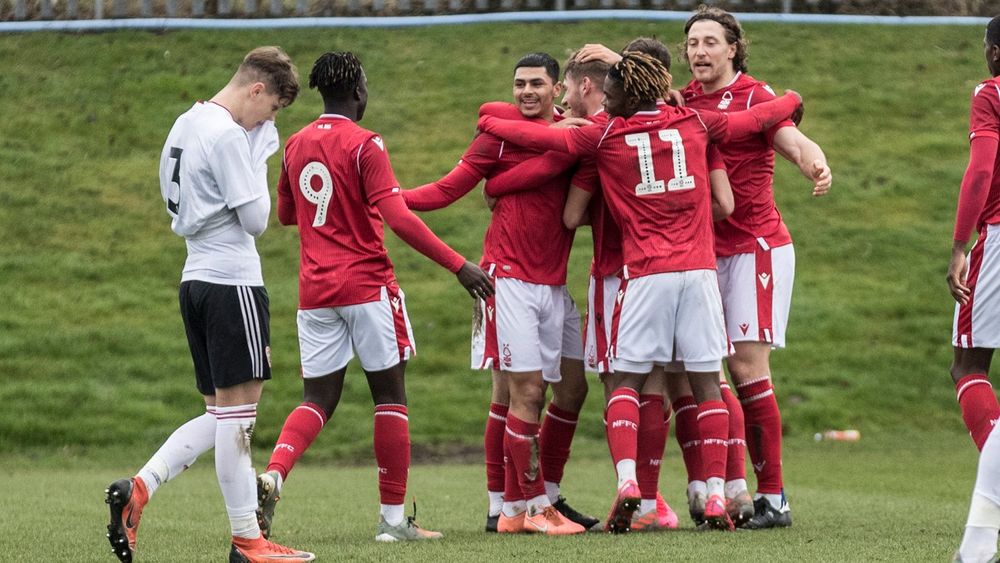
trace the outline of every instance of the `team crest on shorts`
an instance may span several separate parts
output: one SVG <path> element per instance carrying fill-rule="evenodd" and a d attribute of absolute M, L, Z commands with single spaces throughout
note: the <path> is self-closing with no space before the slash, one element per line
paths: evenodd
<path fill-rule="evenodd" d="M 502 351 L 503 355 L 502 360 L 505 367 L 511 367 L 512 363 L 512 357 L 509 345 L 505 343 L 503 346 Z"/>
<path fill-rule="evenodd" d="M 267 362 L 269 368 L 273 367 L 272 366 L 271 352 L 271 348 L 269 345 L 265 347 L 265 355 Z"/>

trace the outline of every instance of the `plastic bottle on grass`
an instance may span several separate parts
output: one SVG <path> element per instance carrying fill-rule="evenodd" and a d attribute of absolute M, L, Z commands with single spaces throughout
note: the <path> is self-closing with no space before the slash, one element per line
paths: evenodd
<path fill-rule="evenodd" d="M 824 440 L 829 441 L 841 441 L 852 442 L 859 441 L 861 436 L 860 431 L 853 429 L 848 429 L 844 430 L 828 430 L 824 432 L 815 434 L 814 438 L 816 442 Z"/>

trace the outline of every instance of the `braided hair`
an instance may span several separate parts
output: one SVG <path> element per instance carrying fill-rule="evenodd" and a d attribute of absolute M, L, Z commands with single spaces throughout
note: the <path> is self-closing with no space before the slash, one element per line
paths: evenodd
<path fill-rule="evenodd" d="M 622 83 L 626 99 L 636 105 L 643 105 L 653 103 L 665 97 L 671 85 L 672 77 L 665 67 L 663 63 L 647 54 L 635 51 L 627 51 L 622 54 L 622 59 L 610 68 L 608 75 L 613 79 Z"/>
<path fill-rule="evenodd" d="M 309 87 L 319 90 L 324 99 L 342 99 L 350 95 L 359 85 L 363 76 L 363 72 L 360 60 L 352 52 L 327 52 L 320 56 L 314 64 L 309 77 Z"/>

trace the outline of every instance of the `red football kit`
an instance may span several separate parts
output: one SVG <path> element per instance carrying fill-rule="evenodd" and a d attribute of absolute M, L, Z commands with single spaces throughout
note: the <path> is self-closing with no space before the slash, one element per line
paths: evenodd
<path fill-rule="evenodd" d="M 310 309 L 358 304 L 379 300 L 382 287 L 396 288 L 397 284 L 384 243 L 384 232 L 379 208 L 399 216 L 407 213 L 382 139 L 344 116 L 326 114 L 288 138 L 278 187 L 278 214 L 282 224 L 299 224 L 301 243 L 301 260 L 299 284 L 299 309 Z M 419 251 L 453 272 L 459 271 L 465 260 L 437 239 L 416 217 L 403 218 L 405 239 Z"/>
<path fill-rule="evenodd" d="M 958 241 L 968 241 L 971 230 L 981 231 L 985 225 L 1000 223 L 1000 157 L 997 150 L 997 145 L 1000 138 L 1000 78 L 993 78 L 977 85 L 972 100 L 970 115 L 969 136 L 971 145 L 969 167 L 962 182 L 959 200 L 954 239 Z"/>
<path fill-rule="evenodd" d="M 716 250 L 718 257 L 753 252 L 758 238 L 763 238 L 769 247 L 774 248 L 791 243 L 792 239 L 775 204 L 773 190 L 774 151 L 772 145 L 774 136 L 780 128 L 795 125 L 786 118 L 764 131 L 745 138 L 721 144 L 720 148 L 732 187 L 735 207 L 732 215 L 715 224 Z M 775 95 L 766 84 L 739 72 L 730 85 L 711 94 L 705 94 L 700 83 L 693 79 L 682 91 L 687 107 L 722 112 L 733 112 L 746 110 L 758 104 L 775 99 Z"/>
<path fill-rule="evenodd" d="M 507 277 L 542 285 L 565 286 L 568 260 L 574 233 L 564 227 L 562 217 L 566 194 L 572 171 L 564 170 L 561 174 L 541 185 L 500 198 L 494 208 L 490 224 L 485 234 L 482 267 L 496 277 Z M 484 178 L 489 178 L 509 170 L 521 162 L 542 154 L 540 150 L 512 144 L 489 134 L 479 134 L 465 152 L 456 168 L 442 180 L 402 193 L 410 209 L 421 211 L 437 209 L 450 204 L 470 191 Z"/>
<path fill-rule="evenodd" d="M 638 277 L 655 273 L 715 268 L 707 158 L 707 144 L 744 136 L 772 125 L 790 113 L 799 101 L 787 95 L 773 105 L 762 106 L 755 111 L 730 116 L 712 112 L 699 112 L 689 108 L 663 107 L 654 111 L 639 112 L 629 118 L 614 118 L 606 125 L 597 124 L 577 129 L 553 130 L 526 123 L 485 117 L 480 122 L 482 129 L 522 145 L 534 143 L 540 148 L 565 151 L 578 155 L 595 155 L 602 187 L 610 212 L 622 230 L 625 277 Z"/>

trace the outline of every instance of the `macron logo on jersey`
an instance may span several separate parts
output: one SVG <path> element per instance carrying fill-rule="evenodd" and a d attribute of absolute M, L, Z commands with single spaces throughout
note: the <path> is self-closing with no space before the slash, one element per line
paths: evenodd
<path fill-rule="evenodd" d="M 979 94 L 981 90 L 985 87 L 985 84 L 981 83 L 982 84 L 977 85 L 974 91 L 973 97 L 974 97 Z"/>
<path fill-rule="evenodd" d="M 766 273 L 761 272 L 758 276 L 759 279 L 763 288 L 763 289 L 767 289 L 770 278 L 770 276 Z"/>
<path fill-rule="evenodd" d="M 383 140 L 378 136 L 372 138 L 372 140 L 384 153 L 385 149 L 385 148 Z"/>
<path fill-rule="evenodd" d="M 774 91 L 769 85 L 765 84 L 761 86 L 773 96 L 777 96 L 776 95 Z"/>

